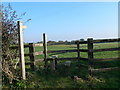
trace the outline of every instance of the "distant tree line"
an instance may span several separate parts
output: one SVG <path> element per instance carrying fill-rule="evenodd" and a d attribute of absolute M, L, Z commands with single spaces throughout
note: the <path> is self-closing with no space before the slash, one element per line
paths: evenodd
<path fill-rule="evenodd" d="M 51 41 L 51 40 L 46 43 L 49 45 L 57 45 L 62 44 L 69 45 L 74 44 L 78 41 L 86 41 L 83 39 L 79 39 L 81 40 L 77 40 L 67 41 L 68 40 L 64 41 L 59 40 L 61 41 Z M 38 43 L 42 43 L 42 41 L 40 42 L 36 42 Z"/>

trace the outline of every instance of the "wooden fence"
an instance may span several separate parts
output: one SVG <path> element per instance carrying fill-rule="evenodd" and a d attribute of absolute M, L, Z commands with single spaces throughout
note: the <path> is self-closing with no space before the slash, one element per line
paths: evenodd
<path fill-rule="evenodd" d="M 85 60 L 89 62 L 89 67 L 88 65 L 89 69 L 91 75 L 92 72 L 97 72 L 110 70 L 114 69 L 115 70 L 119 69 L 119 67 L 108 68 L 94 69 L 93 68 L 93 62 L 105 61 L 120 60 L 120 57 L 115 58 L 111 58 L 97 59 L 94 58 L 94 53 L 97 52 L 112 51 L 119 51 L 120 49 L 120 47 L 115 48 L 111 48 L 97 49 L 93 49 L 93 44 L 96 43 L 102 43 L 115 42 L 119 42 L 120 40 L 120 38 L 116 39 L 106 39 L 98 40 L 94 40 L 91 38 L 87 39 L 87 41 L 80 42 L 76 42 L 77 49 L 69 50 L 59 50 L 51 51 L 47 51 L 47 45 L 46 36 L 47 35 L 43 34 L 43 45 L 44 51 L 36 52 L 35 53 L 34 47 L 42 46 L 40 44 L 36 44 L 30 43 L 28 45 L 24 45 L 24 48 L 29 48 L 29 52 L 28 54 L 24 54 L 25 56 L 29 56 L 30 58 L 30 63 L 25 63 L 26 65 L 30 65 L 32 71 L 33 70 L 35 69 L 35 61 L 43 61 L 41 60 L 43 59 L 35 60 L 35 56 L 38 55 L 43 55 L 44 53 L 44 57 L 45 67 L 46 67 L 48 63 L 48 61 L 52 61 L 55 59 L 51 58 L 47 58 L 47 54 L 50 53 L 58 53 L 77 52 L 77 57 L 72 57 L 62 58 L 58 58 L 57 56 L 56 61 L 65 60 Z M 88 57 L 86 58 L 81 57 L 80 53 L 82 52 L 86 52 L 88 55 Z M 81 44 L 87 44 L 87 49 L 81 49 Z M 18 48 L 18 46 L 13 46 L 10 48 Z"/>
<path fill-rule="evenodd" d="M 62 60 L 79 60 L 77 61 L 81 60 L 85 60 L 89 62 L 89 67 L 88 65 L 89 69 L 91 75 L 92 72 L 98 72 L 111 70 L 115 69 L 114 70 L 120 69 L 119 67 L 108 68 L 94 69 L 93 68 L 93 63 L 96 62 L 105 61 L 120 60 L 120 57 L 110 58 L 98 59 L 94 58 L 94 53 L 97 52 L 112 51 L 119 51 L 120 49 L 120 47 L 115 48 L 111 48 L 97 49 L 93 49 L 93 44 L 96 43 L 104 43 L 115 42 L 119 42 L 120 40 L 120 38 L 116 39 L 107 39 L 93 40 L 93 38 L 88 38 L 87 41 L 77 42 L 76 41 L 77 47 L 77 49 L 69 50 L 63 50 L 51 51 L 47 51 L 47 53 L 60 53 L 73 52 L 77 52 L 77 57 L 68 58 L 70 57 L 66 58 L 56 58 L 57 61 Z M 80 53 L 82 52 L 86 52 L 88 54 L 88 58 L 85 58 L 81 57 Z M 82 44 L 87 44 L 87 49 L 81 49 L 80 45 Z M 45 58 L 48 59 L 44 61 L 48 62 L 46 61 L 51 61 L 54 59 L 52 58 Z M 84 66 L 86 66 L 85 64 Z"/>
<path fill-rule="evenodd" d="M 31 69 L 31 70 L 35 70 L 35 62 L 38 61 L 42 61 L 42 59 L 39 59 L 35 60 L 35 56 L 38 55 L 42 55 L 43 53 L 43 51 L 37 52 L 35 52 L 35 48 L 33 47 L 37 47 L 42 45 L 40 44 L 29 43 L 28 45 L 24 45 L 24 48 L 29 48 L 29 53 L 26 54 L 25 52 L 24 56 L 29 56 L 30 58 L 30 63 L 25 63 L 25 65 L 30 65 Z M 14 46 L 9 47 L 13 49 L 18 49 L 18 45 L 16 45 Z M 18 54 L 18 56 L 19 56 L 19 55 Z"/>

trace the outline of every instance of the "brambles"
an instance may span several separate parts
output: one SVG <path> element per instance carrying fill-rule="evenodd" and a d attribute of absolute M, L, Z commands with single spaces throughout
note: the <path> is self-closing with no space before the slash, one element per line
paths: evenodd
<path fill-rule="evenodd" d="M 17 21 L 22 19 L 22 15 L 23 16 L 27 13 L 26 12 L 21 14 L 21 15 L 17 15 L 16 11 L 14 10 L 13 9 L 11 5 L 10 6 L 10 2 L 7 6 L 1 5 L 0 6 L 1 7 L 2 7 L 1 19 L 3 20 L 1 20 L 2 26 L 2 64 L 3 78 L 5 75 L 8 79 L 10 84 L 12 84 L 12 80 L 16 80 L 18 78 L 17 74 L 18 76 L 18 73 L 16 73 L 16 67 L 19 61 L 18 54 L 18 49 L 14 49 L 14 50 L 9 47 L 15 44 L 18 44 L 18 32 Z M 26 22 L 30 20 L 29 18 Z M 3 80 L 4 82 L 4 77 Z"/>

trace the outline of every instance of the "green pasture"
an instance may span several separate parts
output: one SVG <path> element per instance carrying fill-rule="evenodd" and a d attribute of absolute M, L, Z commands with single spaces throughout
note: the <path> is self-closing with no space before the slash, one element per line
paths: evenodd
<path fill-rule="evenodd" d="M 93 77 L 89 76 L 88 71 L 88 67 L 84 67 L 78 65 L 81 64 L 81 63 L 86 65 L 87 66 L 89 62 L 85 61 L 80 61 L 72 60 L 71 67 L 65 67 L 63 64 L 64 61 L 59 61 L 57 66 L 57 70 L 53 71 L 50 68 L 46 69 L 43 68 L 44 62 L 38 63 L 37 62 L 36 71 L 31 71 L 27 72 L 27 84 L 29 84 L 25 87 L 32 88 L 120 88 L 120 84 L 119 86 L 120 81 L 119 77 L 120 73 L 117 71 L 113 71 L 115 70 L 104 72 L 99 73 L 95 73 L 94 72 Z M 115 67 L 120 65 L 120 61 L 116 61 L 114 60 L 112 61 L 100 62 L 94 63 L 94 68 L 100 68 Z M 103 52 L 98 52 L 94 53 L 94 58 L 107 58 L 118 57 L 118 51 L 105 51 Z M 68 50 L 77 49 L 77 46 L 75 45 L 50 45 L 52 46 L 48 46 L 48 51 L 63 50 Z M 94 49 L 112 48 L 114 48 L 118 47 L 118 43 L 96 43 L 98 44 L 94 44 Z M 61 58 L 64 57 L 77 57 L 77 52 L 72 52 L 74 53 L 50 53 L 49 52 L 48 57 L 50 57 L 53 55 L 59 55 L 57 56 Z M 74 75 L 80 76 L 81 80 L 77 81 L 73 81 L 75 80 L 71 79 L 71 76 L 75 76 Z M 35 52 L 43 51 L 43 47 L 35 47 Z M 86 52 L 81 52 L 80 54 L 81 56 L 86 58 L 88 57 Z M 85 44 L 83 44 L 79 46 L 82 49 L 87 49 L 87 45 Z M 35 56 L 35 59 L 43 59 L 44 56 L 42 55 L 37 55 L 39 56 Z M 25 50 L 25 53 L 29 53 L 29 49 L 27 47 Z M 29 62 L 29 57 L 27 57 L 26 58 Z M 26 67 L 29 68 L 29 66 Z"/>
<path fill-rule="evenodd" d="M 63 50 L 70 50 L 77 49 L 77 46 L 75 45 L 51 45 L 47 47 L 48 51 Z M 105 52 L 100 52 L 94 53 L 94 58 L 107 58 L 118 57 L 118 51 L 107 51 Z M 98 49 L 109 48 L 113 48 L 118 47 L 118 43 L 97 43 L 99 44 L 94 44 L 94 49 Z M 72 52 L 74 53 L 59 53 L 61 54 L 55 53 L 50 53 L 49 52 L 48 57 L 51 57 L 53 55 L 58 55 L 58 57 L 77 57 L 77 52 Z M 35 52 L 43 51 L 43 47 L 35 47 L 34 50 L 35 48 Z M 87 58 L 88 57 L 86 52 L 81 52 L 81 57 L 86 57 Z M 87 49 L 87 45 L 85 44 L 81 44 L 80 47 L 82 49 Z M 36 59 L 43 58 L 43 55 L 39 55 L 35 57 Z M 25 48 L 25 53 L 29 53 L 29 48 Z"/>
<path fill-rule="evenodd" d="M 120 75 L 119 71 L 115 71 L 113 70 L 105 72 L 95 73 L 91 74 L 94 76 L 92 77 L 90 76 L 88 70 L 88 65 L 89 65 L 88 61 L 79 60 L 81 61 L 76 60 L 72 60 L 71 65 L 70 67 L 65 67 L 63 63 L 66 61 L 58 61 L 58 63 L 55 71 L 51 70 L 49 66 L 46 70 L 44 67 L 44 62 L 38 62 L 35 67 L 35 71 L 31 71 L 29 65 L 26 65 L 26 71 L 27 80 L 25 81 L 19 81 L 12 85 L 11 87 L 16 88 L 24 88 L 22 87 L 31 88 L 120 88 L 120 81 L 119 77 Z M 106 61 L 98 62 L 94 63 L 94 68 L 103 68 L 112 67 L 116 67 L 120 66 L 120 61 L 118 60 L 114 60 L 112 61 Z M 119 53 L 120 51 L 106 51 L 102 52 L 98 52 L 94 53 L 94 58 L 106 58 L 119 57 Z M 77 45 L 51 45 L 49 46 L 48 47 L 48 51 L 63 50 L 70 50 L 77 49 Z M 97 43 L 95 44 L 94 45 L 94 49 L 112 48 L 116 48 L 119 46 L 118 43 Z M 70 53 L 49 53 L 47 57 L 51 57 L 53 55 L 58 55 L 58 58 L 67 57 L 77 57 L 77 52 L 74 52 Z M 82 52 L 81 51 L 80 56 L 86 58 L 88 57 L 87 52 Z M 35 52 L 43 51 L 43 47 L 35 47 Z M 43 59 L 44 57 L 44 55 L 39 55 L 35 56 L 35 59 Z M 80 80 L 76 81 L 71 78 L 73 76 L 79 76 L 80 78 Z M 87 45 L 85 44 L 81 44 L 80 47 L 82 49 L 87 49 Z M 30 62 L 30 61 L 29 57 L 25 57 L 26 62 Z M 25 53 L 29 53 L 29 48 L 25 48 Z M 87 66 L 87 67 L 80 66 L 80 64 L 83 64 Z M 7 87 L 7 85 L 2 86 L 5 87 Z M 49 64 L 47 65 L 50 65 L 50 61 Z M 68 59 L 67 61 L 69 61 Z"/>

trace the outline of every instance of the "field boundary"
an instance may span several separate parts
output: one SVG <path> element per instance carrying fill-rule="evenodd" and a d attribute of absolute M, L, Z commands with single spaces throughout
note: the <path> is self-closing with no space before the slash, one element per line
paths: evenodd
<path fill-rule="evenodd" d="M 112 69 L 107 69 L 103 68 L 103 70 L 101 67 L 101 69 L 93 69 L 93 64 L 94 62 L 109 61 L 116 60 L 120 60 L 120 57 L 109 58 L 95 59 L 94 57 L 94 53 L 98 52 L 113 51 L 119 51 L 120 49 L 120 47 L 115 48 L 111 48 L 97 49 L 93 49 L 93 44 L 96 43 L 103 43 L 116 42 L 120 42 L 120 38 L 116 39 L 103 39 L 93 40 L 93 38 L 88 38 L 87 41 L 81 41 L 83 42 L 78 41 L 75 43 L 77 47 L 77 49 L 67 50 L 59 50 L 47 51 L 47 43 L 46 35 L 44 32 L 43 37 L 43 46 L 44 50 L 39 52 L 35 52 L 34 47 L 37 47 L 42 45 L 40 44 L 29 43 L 28 45 L 24 45 L 24 48 L 29 48 L 29 52 L 28 54 L 24 54 L 24 56 L 29 56 L 30 58 L 30 63 L 26 63 L 26 65 L 30 65 L 31 69 L 31 70 L 35 70 L 35 61 L 39 61 L 40 60 L 35 60 L 35 56 L 38 55 L 44 55 L 44 59 L 43 60 L 45 64 L 45 67 L 47 67 L 48 63 L 48 61 L 52 61 L 54 60 L 58 61 L 63 60 L 76 60 L 80 61 L 81 60 L 85 60 L 89 62 L 89 67 L 88 65 L 90 73 L 95 72 L 93 71 L 97 72 L 97 70 L 99 71 L 98 72 L 102 71 L 113 70 L 113 69 L 117 70 L 117 69 L 113 67 Z M 55 58 L 50 57 L 52 58 L 47 58 L 47 54 L 50 53 L 67 53 L 67 52 L 71 53 L 72 52 L 77 52 L 77 57 L 73 57 L 59 58 L 58 57 L 54 59 Z M 88 54 L 88 58 L 85 58 L 81 57 L 80 53 L 82 52 L 86 52 Z M 81 49 L 81 44 L 87 44 L 87 49 Z M 12 46 L 9 48 L 15 49 L 19 47 L 15 45 L 16 46 Z"/>
<path fill-rule="evenodd" d="M 93 65 L 94 67 L 93 63 L 96 62 L 107 61 L 120 60 L 120 57 L 108 58 L 104 58 L 98 59 L 94 58 L 94 53 L 98 52 L 113 51 L 119 51 L 120 49 L 120 47 L 115 48 L 111 48 L 97 49 L 93 49 L 93 44 L 96 43 L 103 43 L 116 42 L 120 42 L 120 38 L 116 39 L 103 39 L 93 40 L 93 38 L 88 38 L 87 41 L 78 42 L 80 41 L 76 42 L 77 46 L 77 49 L 69 50 L 61 50 L 47 51 L 47 53 L 65 53 L 69 52 L 69 53 L 73 52 L 77 52 L 77 57 L 69 58 L 70 57 L 64 58 L 56 58 L 57 61 L 62 60 L 79 60 L 77 61 L 82 60 L 87 60 L 89 63 L 89 67 L 88 65 L 89 69 L 91 75 L 92 72 L 97 72 L 98 70 L 98 72 L 102 71 L 100 72 L 105 71 L 112 70 L 116 70 L 120 69 L 119 67 L 117 67 L 109 68 L 109 69 L 107 68 L 93 69 Z M 82 52 L 86 52 L 88 54 L 88 58 L 84 58 L 80 56 L 81 51 Z M 87 48 L 89 49 L 80 49 L 80 45 L 82 44 L 87 44 Z M 46 58 L 46 62 L 48 61 L 52 61 L 55 59 L 51 58 Z"/>

